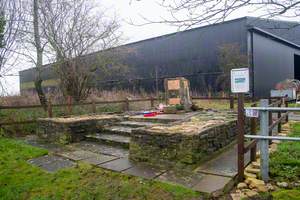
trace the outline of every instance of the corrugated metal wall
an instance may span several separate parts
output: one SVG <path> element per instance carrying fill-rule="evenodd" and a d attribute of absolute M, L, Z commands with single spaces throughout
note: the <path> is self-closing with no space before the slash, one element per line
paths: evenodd
<path fill-rule="evenodd" d="M 211 72 L 220 71 L 218 64 L 218 47 L 223 44 L 230 44 L 235 43 L 240 45 L 242 52 L 246 54 L 247 50 L 246 41 L 246 30 L 245 28 L 246 18 L 235 20 L 216 25 L 208 26 L 168 35 L 143 41 L 125 45 L 131 52 L 123 61 L 128 65 L 132 72 L 133 78 L 153 78 L 145 81 L 140 81 L 139 85 L 148 90 L 155 90 L 155 84 L 156 70 L 159 77 L 172 76 L 192 75 L 187 77 L 191 82 L 191 88 L 194 90 L 198 90 L 207 89 L 207 85 L 202 84 L 206 82 L 214 88 L 214 80 L 217 75 L 196 75 L 200 72 Z M 34 80 L 34 71 L 30 70 L 20 72 L 20 82 L 22 83 Z M 50 68 L 47 68 L 42 77 L 46 79 L 55 78 L 55 76 Z M 161 79 L 159 86 L 163 87 L 162 81 Z M 122 85 L 128 86 L 128 83 L 123 82 Z M 111 87 L 112 85 L 107 86 Z"/>
<path fill-rule="evenodd" d="M 254 53 L 253 57 L 254 67 L 254 95 L 258 97 L 269 97 L 270 89 L 274 89 L 275 85 L 279 82 L 284 80 L 288 78 L 293 79 L 294 77 L 294 54 L 300 54 L 300 51 L 294 48 L 255 33 L 253 33 L 253 47 Z"/>
<path fill-rule="evenodd" d="M 98 81 L 98 86 L 108 88 L 114 87 L 123 88 L 143 88 L 149 91 L 155 91 L 156 84 L 155 83 L 156 71 L 158 77 L 191 75 L 187 77 L 191 82 L 191 86 L 192 90 L 202 91 L 207 89 L 208 85 L 215 88 L 214 81 L 217 75 L 200 75 L 199 72 L 211 72 L 220 71 L 218 64 L 218 47 L 223 44 L 230 44 L 235 43 L 240 45 L 242 53 L 247 54 L 247 30 L 255 25 L 267 31 L 284 37 L 297 39 L 300 32 L 295 31 L 295 23 L 246 17 L 214 25 L 197 28 L 186 31 L 150 39 L 122 46 L 131 51 L 122 61 L 130 67 L 130 76 L 124 77 L 118 74 L 117 78 L 111 77 L 107 79 L 123 79 L 119 82 L 103 83 L 103 80 Z M 254 49 L 254 62 L 255 70 L 254 75 L 255 86 L 254 84 L 255 95 L 260 95 L 267 94 L 269 89 L 274 87 L 274 84 L 284 78 L 293 77 L 293 70 L 292 65 L 294 61 L 291 57 L 291 49 L 285 47 L 279 43 L 259 36 L 255 36 Z M 20 81 L 21 85 L 34 80 L 34 70 L 27 70 L 20 73 Z M 48 66 L 41 76 L 45 79 L 56 79 L 55 72 Z M 161 90 L 163 86 L 162 79 L 158 81 Z M 142 79 L 130 81 L 125 79 Z M 86 57 L 97 55 L 97 53 Z M 102 76 L 100 71 L 98 76 Z"/>

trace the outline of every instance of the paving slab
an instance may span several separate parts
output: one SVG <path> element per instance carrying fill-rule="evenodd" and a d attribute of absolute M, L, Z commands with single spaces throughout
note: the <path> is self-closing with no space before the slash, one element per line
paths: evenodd
<path fill-rule="evenodd" d="M 113 144 L 122 146 L 127 147 L 129 147 L 130 139 L 131 139 L 130 136 L 126 136 L 117 134 L 99 133 L 91 135 L 89 135 L 85 136 L 86 139 L 94 141 L 104 142 L 108 144 Z"/>
<path fill-rule="evenodd" d="M 234 145 L 234 146 L 230 148 L 223 152 L 215 158 L 199 166 L 196 170 L 197 172 L 223 176 L 233 177 L 237 175 L 237 145 Z M 245 156 L 245 165 L 249 163 L 250 161 L 250 152 L 248 152 Z"/>
<path fill-rule="evenodd" d="M 197 112 L 188 112 L 188 113 L 170 114 L 161 114 L 151 117 L 145 117 L 142 115 L 138 115 L 132 116 L 128 118 L 129 120 L 140 121 L 155 122 L 166 123 L 178 121 L 187 119 L 197 114 L 200 114 Z"/>
<path fill-rule="evenodd" d="M 77 161 L 82 160 L 93 157 L 96 157 L 97 155 L 98 154 L 89 151 L 81 150 L 75 150 L 77 151 L 66 152 L 62 152 L 56 153 L 59 155 L 63 157 L 67 158 L 71 160 Z"/>
<path fill-rule="evenodd" d="M 134 166 L 134 164 L 127 158 L 120 158 L 109 162 L 107 162 L 103 164 L 97 165 L 100 167 L 111 170 L 119 172 L 126 170 Z"/>
<path fill-rule="evenodd" d="M 102 144 L 91 142 L 83 141 L 75 145 L 78 148 L 90 151 L 95 153 L 109 155 L 113 156 L 120 157 L 124 158 L 129 156 L 129 151 L 126 149 L 119 147 Z"/>
<path fill-rule="evenodd" d="M 193 187 L 194 190 L 201 192 L 207 193 L 211 193 L 219 191 L 223 191 L 227 184 L 229 184 L 232 182 L 232 178 L 222 176 L 206 174 L 202 177 L 201 181 L 194 186 Z"/>
<path fill-rule="evenodd" d="M 144 122 L 140 121 L 142 122 L 136 121 L 123 121 L 118 124 L 131 127 L 141 127 L 148 126 L 159 125 L 159 123 L 148 122 Z"/>
<path fill-rule="evenodd" d="M 107 132 L 112 133 L 126 135 L 130 135 L 132 131 L 133 128 L 134 130 L 134 128 L 126 126 L 109 126 L 111 127 L 106 127 L 103 131 L 103 132 Z"/>
<path fill-rule="evenodd" d="M 76 165 L 74 162 L 64 158 L 58 156 L 50 155 L 51 156 L 48 155 L 44 156 L 32 159 L 28 161 L 31 164 L 39 167 L 49 172 L 55 172 L 61 169 L 69 167 L 72 167 Z"/>
<path fill-rule="evenodd" d="M 166 171 L 167 170 L 159 169 L 159 168 L 148 165 L 142 164 L 138 164 L 124 171 L 123 172 L 123 173 L 128 174 L 135 176 L 141 177 L 149 179 L 153 179 L 153 178 L 157 177 Z"/>
<path fill-rule="evenodd" d="M 171 170 L 162 174 L 156 178 L 156 179 L 161 181 L 174 183 L 185 186 L 190 188 L 194 186 L 202 180 L 203 174 L 184 171 L 175 171 Z"/>
<path fill-rule="evenodd" d="M 289 120 L 294 121 L 300 121 L 300 114 L 298 113 L 290 113 L 289 116 Z"/>
<path fill-rule="evenodd" d="M 17 138 L 20 140 L 24 141 L 25 143 L 30 145 L 33 146 L 49 150 L 49 151 L 56 152 L 60 151 L 64 148 L 60 145 L 50 143 L 46 143 L 40 140 L 40 138 L 36 135 L 26 135 L 28 136 Z"/>
<path fill-rule="evenodd" d="M 113 160 L 118 159 L 118 157 L 112 156 L 101 154 L 96 154 L 98 155 L 85 159 L 81 161 L 86 162 L 90 164 L 97 165 L 108 162 L 108 161 L 112 161 Z"/>

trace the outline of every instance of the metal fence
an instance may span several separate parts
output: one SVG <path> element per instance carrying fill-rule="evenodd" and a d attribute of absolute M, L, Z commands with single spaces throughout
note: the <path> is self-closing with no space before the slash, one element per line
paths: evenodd
<path fill-rule="evenodd" d="M 272 136 L 274 135 L 270 134 L 275 127 L 275 126 L 279 124 L 288 117 L 288 113 L 292 111 L 293 112 L 300 112 L 300 108 L 282 107 L 273 107 L 273 105 L 270 106 L 268 100 L 266 99 L 261 99 L 259 107 L 248 107 L 244 109 L 249 110 L 254 110 L 259 112 L 260 130 L 254 135 L 246 135 L 243 137 L 247 138 L 254 139 L 259 141 L 261 168 L 261 175 L 263 180 L 267 182 L 268 180 L 269 182 L 269 143 L 273 140 L 297 141 L 300 141 L 300 138 L 296 137 Z M 279 117 L 275 122 L 270 125 L 269 124 L 270 118 L 274 112 L 280 114 L 284 111 L 285 114 Z"/>
<path fill-rule="evenodd" d="M 238 111 L 237 132 L 238 154 L 237 166 L 238 164 L 238 180 L 242 182 L 244 178 L 245 160 L 245 154 L 250 151 L 250 161 L 255 161 L 256 159 L 257 145 L 259 140 L 259 135 L 257 135 L 258 124 L 261 131 L 262 129 L 262 119 L 258 120 L 259 119 L 251 116 L 250 124 L 246 124 L 245 111 L 254 110 L 259 111 L 256 103 L 252 104 L 252 107 L 244 109 L 244 95 L 239 93 L 238 100 Z M 263 118 L 264 122 L 264 131 L 268 133 L 263 136 L 273 137 L 272 130 L 276 127 L 278 128 L 278 132 L 281 132 L 281 124 L 288 121 L 288 114 L 287 110 L 283 115 L 281 112 L 277 112 L 277 118 L 273 123 L 273 116 L 274 110 L 270 110 L 267 114 L 268 116 L 267 118 Z M 263 107 L 275 108 L 275 105 L 277 109 L 288 109 L 288 101 L 284 98 L 272 99 L 267 99 L 261 100 L 260 105 L 262 108 L 261 102 L 263 102 Z M 245 133 L 248 125 L 250 126 L 250 135 L 246 135 Z M 246 145 L 245 141 L 246 138 L 253 139 L 248 143 Z M 259 112 L 260 118 L 262 116 Z M 269 143 L 267 141 L 267 148 Z M 280 107 L 284 105 L 286 107 Z"/>

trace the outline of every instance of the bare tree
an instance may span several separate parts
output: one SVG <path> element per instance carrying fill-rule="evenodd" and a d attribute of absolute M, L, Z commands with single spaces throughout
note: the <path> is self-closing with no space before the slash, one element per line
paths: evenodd
<path fill-rule="evenodd" d="M 47 108 L 47 101 L 46 97 L 42 88 L 42 81 L 43 81 L 41 77 L 43 62 L 43 48 L 41 43 L 41 39 L 39 21 L 40 21 L 39 16 L 39 0 L 33 0 L 33 30 L 34 42 L 36 50 L 36 67 L 37 71 L 35 81 L 35 87 L 40 100 L 40 102 L 44 109 L 45 111 Z"/>
<path fill-rule="evenodd" d="M 18 55 L 14 53 L 18 50 L 19 46 L 19 42 L 18 42 L 20 34 L 20 30 L 23 24 L 23 14 L 21 11 L 21 1 L 17 0 L 13 1 L 9 0 L 0 0 L 0 8 L 1 28 L 2 28 L 1 32 L 1 36 L 0 59 L 0 77 L 3 78 L 7 76 L 15 66 L 17 61 Z M 5 88 L 1 83 L 1 89 L 3 94 Z"/>
<path fill-rule="evenodd" d="M 60 80 L 60 88 L 64 95 L 73 97 L 74 101 L 79 101 L 86 97 L 90 91 L 93 74 L 100 68 L 105 68 L 112 61 L 111 53 L 104 53 L 94 54 L 93 57 L 86 55 L 97 50 L 102 50 L 111 48 L 119 44 L 120 38 L 120 34 L 119 30 L 120 26 L 117 19 L 106 16 L 106 13 L 93 4 L 86 0 L 44 0 L 41 6 L 41 25 L 43 33 L 50 45 L 51 50 L 55 53 L 56 60 L 54 65 Z"/>
<path fill-rule="evenodd" d="M 223 0 L 225 1 L 219 0 L 159 0 L 159 5 L 163 7 L 169 11 L 170 15 L 169 17 L 161 17 L 161 19 L 157 21 L 154 21 L 150 19 L 145 19 L 147 22 L 144 24 L 153 23 L 164 23 L 186 28 L 202 24 L 211 24 L 223 21 L 229 16 L 236 12 L 237 12 L 244 8 L 261 13 L 262 13 L 262 16 L 271 18 L 277 16 L 295 17 L 300 15 L 300 0 Z M 139 1 L 144 1 L 142 0 L 136 0 Z"/>
<path fill-rule="evenodd" d="M 23 24 L 20 30 L 21 38 L 19 42 L 20 46 L 19 50 L 16 53 L 21 57 L 23 62 L 28 64 L 32 64 L 35 66 L 34 83 L 35 89 L 39 97 L 40 102 L 45 111 L 47 108 L 47 99 L 42 87 L 43 80 L 42 77 L 43 70 L 44 58 L 50 55 L 45 51 L 48 43 L 44 36 L 41 30 L 40 19 L 41 14 L 40 9 L 41 0 L 23 0 L 22 10 L 21 11 L 24 15 L 22 20 Z"/>
<path fill-rule="evenodd" d="M 216 78 L 216 82 L 217 86 L 223 90 L 221 91 L 229 91 L 230 89 L 230 73 L 231 69 L 242 67 L 247 67 L 248 57 L 246 54 L 242 53 L 241 48 L 238 44 L 234 43 L 230 43 L 228 44 L 224 44 L 219 46 L 218 49 L 218 64 L 220 68 L 221 71 L 223 71 L 223 74 L 219 75 L 217 79 Z"/>

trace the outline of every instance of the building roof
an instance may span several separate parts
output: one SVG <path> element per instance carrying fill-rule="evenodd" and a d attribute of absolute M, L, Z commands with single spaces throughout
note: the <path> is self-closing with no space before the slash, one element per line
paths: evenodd
<path fill-rule="evenodd" d="M 211 24 L 185 30 L 164 35 L 156 37 L 146 39 L 126 44 L 117 47 L 115 48 L 124 47 L 130 47 L 130 46 L 145 42 L 162 39 L 163 38 L 168 38 L 168 37 L 186 33 L 188 32 L 197 31 L 211 27 L 231 23 L 242 21 L 246 21 L 246 25 L 248 29 L 256 32 L 262 35 L 267 36 L 279 42 L 281 42 L 299 49 L 300 41 L 300 28 L 299 23 L 292 21 L 288 21 L 268 19 L 261 18 L 255 17 L 250 17 L 246 16 L 244 17 L 238 18 L 214 24 Z M 102 49 L 101 51 L 96 51 L 84 56 L 91 56 L 98 53 L 103 51 Z M 45 67 L 49 67 L 54 63 L 50 63 L 43 66 Z M 33 68 L 20 71 L 21 73 L 33 69 Z M 292 41 L 289 39 L 293 37 L 297 38 Z"/>
<path fill-rule="evenodd" d="M 255 32 L 261 35 L 269 38 L 276 41 L 292 47 L 300 50 L 300 45 L 297 44 L 285 39 L 281 37 L 266 31 L 260 28 L 256 27 L 253 27 L 247 30 Z"/>

